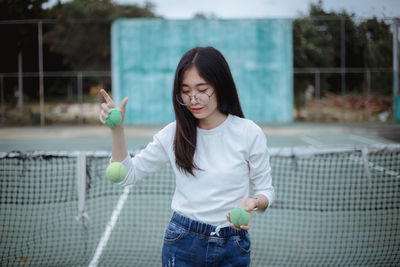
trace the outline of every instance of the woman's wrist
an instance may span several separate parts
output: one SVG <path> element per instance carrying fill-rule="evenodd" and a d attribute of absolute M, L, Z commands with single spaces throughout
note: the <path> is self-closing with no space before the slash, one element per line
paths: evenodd
<path fill-rule="evenodd" d="M 253 196 L 249 197 L 249 198 L 254 200 L 256 204 L 255 203 L 255 208 L 252 209 L 254 210 L 258 210 L 260 207 L 260 199 L 256 196 Z"/>
<path fill-rule="evenodd" d="M 122 123 L 119 125 L 114 127 L 110 127 L 112 133 L 119 133 L 124 132 L 124 125 Z"/>

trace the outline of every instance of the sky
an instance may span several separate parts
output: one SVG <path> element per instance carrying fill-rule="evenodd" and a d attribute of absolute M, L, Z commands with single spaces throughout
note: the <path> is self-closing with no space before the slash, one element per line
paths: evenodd
<path fill-rule="evenodd" d="M 155 13 L 169 19 L 185 19 L 192 18 L 195 13 L 202 13 L 208 16 L 212 15 L 218 18 L 266 18 L 287 17 L 292 18 L 308 14 L 310 3 L 317 3 L 319 0 L 150 0 L 151 3 L 155 4 Z M 354 13 L 359 17 L 371 17 L 375 16 L 379 18 L 386 17 L 400 17 L 400 0 L 323 0 L 323 7 L 325 11 L 340 11 L 344 9 L 349 13 Z M 136 4 L 143 5 L 147 0 L 113 0 L 114 2 L 128 4 Z M 50 6 L 58 0 L 50 0 L 44 7 Z M 62 0 L 63 3 L 69 0 Z"/>
<path fill-rule="evenodd" d="M 192 18 L 195 13 L 199 12 L 208 15 L 212 14 L 219 18 L 255 18 L 278 17 L 297 17 L 303 14 L 308 14 L 310 3 L 317 3 L 319 0 L 153 0 L 149 2 L 156 4 L 155 12 L 160 15 L 166 18 Z M 326 11 L 334 10 L 337 11 L 344 9 L 349 13 L 354 13 L 360 17 L 400 17 L 400 0 L 323 0 L 323 6 Z M 146 0 L 118 0 L 115 2 L 124 3 L 136 3 L 143 4 Z"/>

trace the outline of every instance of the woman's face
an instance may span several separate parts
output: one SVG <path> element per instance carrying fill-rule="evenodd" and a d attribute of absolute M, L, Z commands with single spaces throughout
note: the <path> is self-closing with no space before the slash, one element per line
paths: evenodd
<path fill-rule="evenodd" d="M 211 84 L 210 84 L 200 76 L 196 67 L 191 67 L 185 71 L 183 76 L 181 88 L 181 95 L 188 109 L 193 115 L 193 116 L 199 120 L 199 127 L 202 122 L 207 122 L 207 124 L 212 124 L 214 120 L 218 120 L 222 114 L 218 109 L 218 103 L 216 94 L 215 90 Z"/>

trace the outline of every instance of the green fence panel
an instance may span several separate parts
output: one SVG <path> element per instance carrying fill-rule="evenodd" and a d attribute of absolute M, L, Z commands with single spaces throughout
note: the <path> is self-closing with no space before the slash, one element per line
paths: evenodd
<path fill-rule="evenodd" d="M 158 124 L 165 124 L 174 120 L 174 116 L 172 104 L 172 89 L 174 74 L 179 60 L 186 51 L 196 46 L 212 46 L 221 51 L 229 63 L 238 91 L 245 116 L 259 123 L 287 123 L 293 121 L 293 72 L 292 21 L 288 19 L 262 19 L 208 20 L 204 19 L 182 20 L 140 19 L 121 19 L 115 21 L 112 26 L 112 89 L 114 98 L 119 104 L 126 95 L 129 99 L 125 123 L 129 125 Z"/>

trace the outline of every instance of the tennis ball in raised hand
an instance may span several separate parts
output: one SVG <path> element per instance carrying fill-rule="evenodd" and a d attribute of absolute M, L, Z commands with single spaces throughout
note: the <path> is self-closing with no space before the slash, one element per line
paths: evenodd
<path fill-rule="evenodd" d="M 107 179 L 114 183 L 118 183 L 124 180 L 125 177 L 127 172 L 126 168 L 122 163 L 118 162 L 113 162 L 107 167 L 106 171 L 106 175 Z"/>
<path fill-rule="evenodd" d="M 248 224 L 250 220 L 250 213 L 246 211 L 244 207 L 242 206 L 240 206 L 233 209 L 230 214 L 230 219 L 233 224 L 237 227 L 239 227 L 242 225 L 248 225 Z"/>
<path fill-rule="evenodd" d="M 115 127 L 119 125 L 121 123 L 122 119 L 122 115 L 120 111 L 114 108 L 112 108 L 111 110 L 110 108 L 110 113 L 108 114 L 108 118 L 104 121 L 106 121 L 106 125 L 110 127 Z"/>

